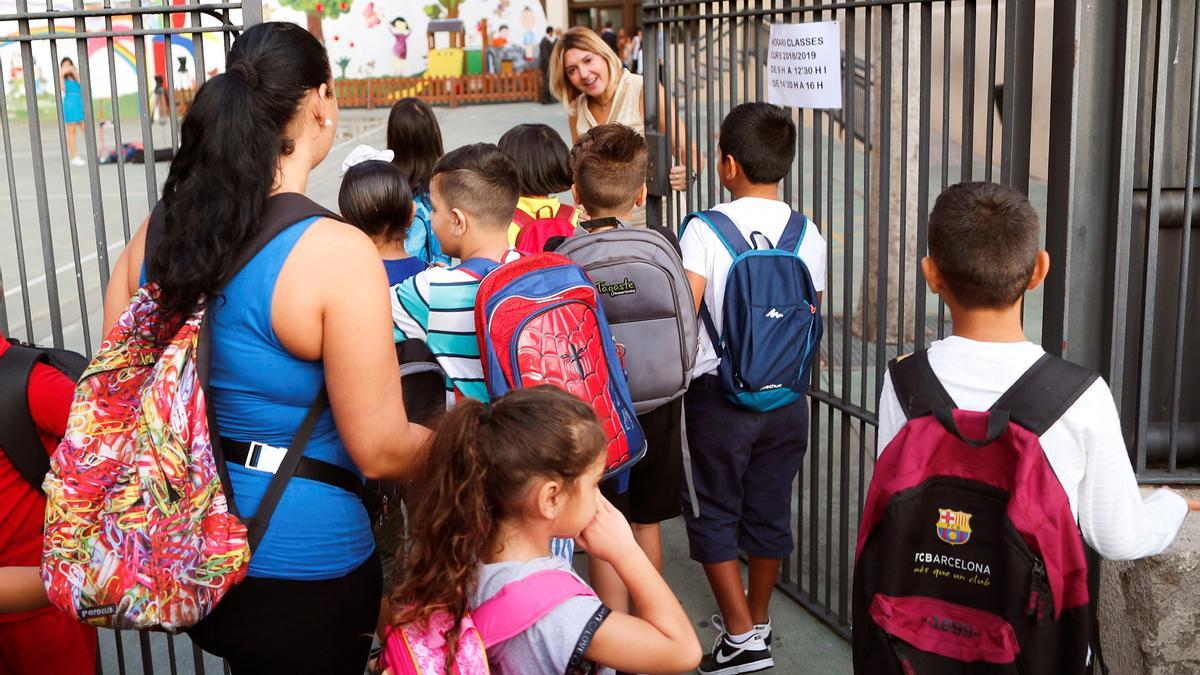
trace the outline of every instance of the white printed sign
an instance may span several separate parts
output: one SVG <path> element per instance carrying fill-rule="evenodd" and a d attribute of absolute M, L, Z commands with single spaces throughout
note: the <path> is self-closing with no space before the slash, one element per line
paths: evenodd
<path fill-rule="evenodd" d="M 842 108 L 842 80 L 840 50 L 840 28 L 838 20 L 798 24 L 775 24 L 771 26 L 769 51 L 767 64 L 768 100 L 772 104 L 801 108 L 838 109 Z"/>

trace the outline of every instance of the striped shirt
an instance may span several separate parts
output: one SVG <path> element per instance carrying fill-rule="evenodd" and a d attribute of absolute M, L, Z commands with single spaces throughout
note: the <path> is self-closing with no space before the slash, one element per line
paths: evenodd
<path fill-rule="evenodd" d="M 460 395 L 483 401 L 489 400 L 482 367 L 474 317 L 475 299 L 480 281 L 462 268 L 432 267 L 392 287 L 392 312 L 395 341 L 417 339 L 424 340 L 449 378 L 448 387 Z M 502 255 L 501 264 L 521 256 L 515 249 L 509 249 Z"/>

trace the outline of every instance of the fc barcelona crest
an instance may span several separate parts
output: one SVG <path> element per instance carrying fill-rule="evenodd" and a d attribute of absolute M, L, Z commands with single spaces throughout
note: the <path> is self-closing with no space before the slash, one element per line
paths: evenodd
<path fill-rule="evenodd" d="M 971 535 L 970 522 L 971 514 L 950 509 L 944 509 L 938 508 L 939 514 L 936 524 L 937 535 L 943 542 L 953 545 L 960 545 L 968 542 Z"/>

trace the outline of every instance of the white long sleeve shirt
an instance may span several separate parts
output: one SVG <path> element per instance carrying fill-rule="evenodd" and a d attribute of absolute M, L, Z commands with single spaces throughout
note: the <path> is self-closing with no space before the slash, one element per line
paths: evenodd
<path fill-rule="evenodd" d="M 1104 558 L 1113 560 L 1142 558 L 1160 553 L 1170 545 L 1188 513 L 1186 499 L 1173 492 L 1161 489 L 1143 499 L 1135 479 L 1123 439 L 1118 412 L 1107 384 L 1099 378 L 1040 439 L 1050 464 L 1066 492 L 1084 538 Z M 932 370 L 960 410 L 987 411 L 1011 385 L 1046 352 L 1032 342 L 1008 343 L 980 342 L 953 336 L 932 343 L 927 356 Z M 880 397 L 878 453 L 882 453 L 907 420 L 895 394 L 889 373 L 885 379 Z"/>

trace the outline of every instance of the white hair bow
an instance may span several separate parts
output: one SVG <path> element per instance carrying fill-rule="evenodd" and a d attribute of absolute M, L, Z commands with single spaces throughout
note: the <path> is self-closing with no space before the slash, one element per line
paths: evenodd
<path fill-rule="evenodd" d="M 391 162 L 394 157 L 394 153 L 391 149 L 377 150 L 368 145 L 359 145 L 352 150 L 342 163 L 341 170 L 343 176 L 352 167 L 360 163 L 373 160 L 378 161 Z"/>

